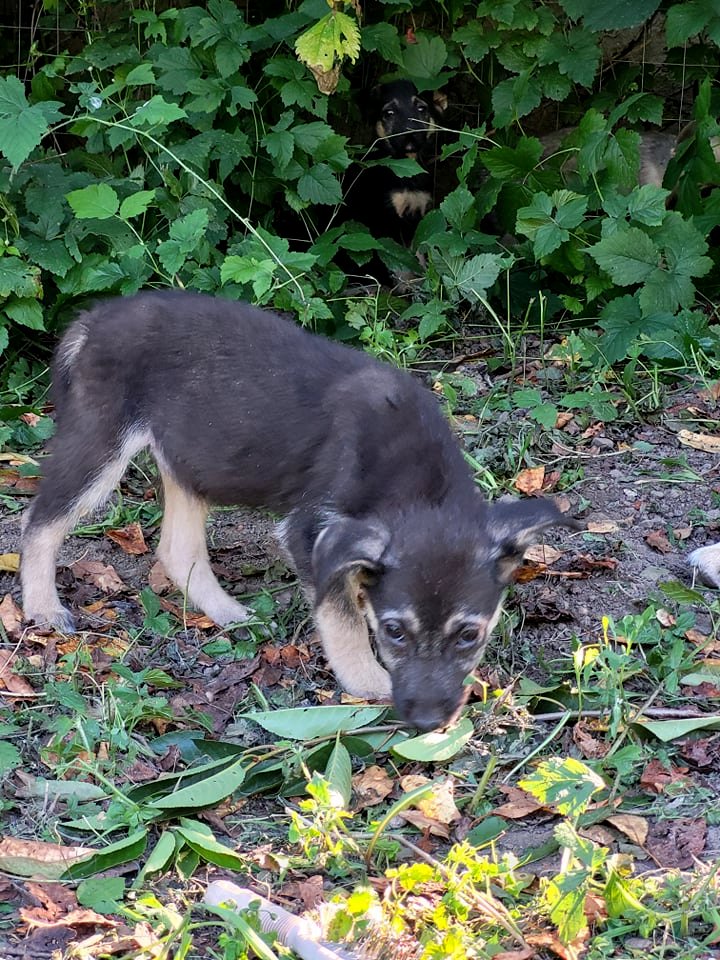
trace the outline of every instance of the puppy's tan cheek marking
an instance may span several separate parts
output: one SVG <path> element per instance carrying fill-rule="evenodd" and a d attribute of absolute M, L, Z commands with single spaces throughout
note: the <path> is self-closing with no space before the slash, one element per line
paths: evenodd
<path fill-rule="evenodd" d="M 375 129 L 378 137 L 382 139 L 386 138 L 387 134 L 386 129 L 382 121 L 377 121 Z"/>

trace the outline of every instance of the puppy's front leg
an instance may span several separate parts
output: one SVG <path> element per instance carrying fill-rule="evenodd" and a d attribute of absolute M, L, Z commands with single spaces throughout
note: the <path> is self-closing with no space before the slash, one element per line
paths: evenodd
<path fill-rule="evenodd" d="M 391 700 L 392 688 L 390 675 L 377 661 L 370 644 L 367 624 L 357 605 L 347 597 L 339 598 L 330 595 L 314 610 L 314 619 L 330 666 L 342 687 L 353 696 L 364 699 L 379 700 Z"/>
<path fill-rule="evenodd" d="M 216 623 L 221 626 L 246 621 L 250 616 L 248 609 L 223 590 L 212 571 L 207 550 L 205 524 L 208 511 L 206 504 L 200 499 L 180 486 L 166 467 L 160 466 L 164 491 L 164 512 L 157 554 L 167 574 L 186 595 L 191 604 L 200 609 Z"/>

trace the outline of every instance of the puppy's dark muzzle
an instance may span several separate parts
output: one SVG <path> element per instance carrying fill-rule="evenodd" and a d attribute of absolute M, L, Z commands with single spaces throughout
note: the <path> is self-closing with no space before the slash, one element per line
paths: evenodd
<path fill-rule="evenodd" d="M 439 681 L 437 677 L 427 676 L 414 683 L 408 674 L 416 671 L 405 669 L 393 675 L 393 701 L 401 719 L 424 732 L 428 732 L 445 726 L 455 719 L 466 701 L 470 687 L 463 684 L 465 674 L 457 674 L 451 679 Z"/>

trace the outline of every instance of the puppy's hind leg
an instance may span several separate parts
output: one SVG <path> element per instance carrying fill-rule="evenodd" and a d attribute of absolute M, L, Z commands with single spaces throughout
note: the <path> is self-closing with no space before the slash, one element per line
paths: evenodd
<path fill-rule="evenodd" d="M 58 434 L 55 443 L 55 452 L 50 458 L 38 493 L 23 519 L 21 576 L 24 619 L 58 627 L 61 631 L 72 632 L 75 628 L 73 616 L 61 603 L 56 588 L 56 557 L 64 538 L 80 517 L 101 505 L 119 482 L 133 456 L 150 442 L 147 432 L 139 428 L 127 432 L 121 440 L 114 436 L 104 436 L 100 424 L 84 422 L 68 437 Z"/>
<path fill-rule="evenodd" d="M 392 685 L 390 676 L 377 660 L 370 644 L 367 622 L 357 606 L 346 596 L 329 595 L 314 611 L 314 618 L 328 662 L 340 684 L 348 693 L 359 698 L 374 700 L 389 700 L 392 694 Z"/>
<path fill-rule="evenodd" d="M 191 604 L 202 611 L 219 625 L 246 621 L 250 615 L 249 610 L 223 590 L 212 571 L 208 557 L 205 526 L 208 513 L 208 506 L 203 500 L 179 485 L 167 468 L 159 461 L 164 491 L 164 511 L 160 540 L 157 553 L 168 575 L 187 596 Z"/>
<path fill-rule="evenodd" d="M 689 563 L 698 573 L 702 581 L 708 585 L 716 588 L 720 588 L 720 543 L 716 543 L 695 550 L 689 554 L 688 559 Z"/>

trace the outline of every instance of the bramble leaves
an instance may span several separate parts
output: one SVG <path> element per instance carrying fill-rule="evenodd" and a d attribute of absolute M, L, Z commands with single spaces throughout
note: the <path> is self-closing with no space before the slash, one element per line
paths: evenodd
<path fill-rule="evenodd" d="M 105 183 L 97 183 L 69 193 L 66 198 L 78 219 L 86 219 L 90 218 L 105 219 L 115 216 L 119 208 L 119 200 L 115 190 Z"/>
<path fill-rule="evenodd" d="M 32 105 L 28 103 L 23 85 L 19 79 L 13 76 L 0 77 L 0 152 L 9 160 L 13 167 L 17 167 L 30 156 L 32 152 L 41 142 L 53 122 L 60 118 L 60 103 L 53 101 L 45 101 Z"/>

